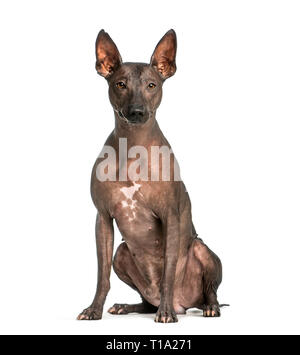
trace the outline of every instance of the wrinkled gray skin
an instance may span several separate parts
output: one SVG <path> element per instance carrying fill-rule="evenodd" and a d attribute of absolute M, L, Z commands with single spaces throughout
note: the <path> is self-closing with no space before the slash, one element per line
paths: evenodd
<path fill-rule="evenodd" d="M 135 305 L 116 304 L 108 310 L 112 314 L 126 314 L 131 312 L 148 313 L 156 313 L 155 321 L 166 323 L 178 321 L 176 314 L 183 314 L 189 308 L 196 307 L 204 311 L 204 316 L 215 317 L 220 315 L 216 292 L 222 278 L 222 269 L 220 260 L 197 236 L 192 222 L 190 198 L 182 181 L 139 181 L 135 184 L 131 181 L 110 181 L 100 182 L 96 176 L 96 170 L 101 158 L 96 161 L 92 174 L 91 189 L 93 201 L 98 211 L 96 225 L 96 234 L 98 265 L 98 282 L 96 294 L 93 303 L 78 316 L 79 320 L 101 319 L 105 300 L 110 287 L 110 274 L 112 265 L 119 278 L 139 293 L 143 302 Z M 128 141 L 128 148 L 137 145 L 145 146 L 149 154 L 152 145 L 160 146 L 169 144 L 159 128 L 155 115 L 162 98 L 162 87 L 164 80 L 173 75 L 176 70 L 175 58 L 176 54 L 176 33 L 172 30 L 168 31 L 158 44 L 152 56 L 150 64 L 138 63 L 122 63 L 121 57 L 116 46 L 107 33 L 102 30 L 99 34 L 96 43 L 96 70 L 107 79 L 109 86 L 109 99 L 114 109 L 115 127 L 105 144 L 114 147 L 118 153 L 119 138 L 126 137 Z M 113 261 L 113 219 L 115 219 L 124 241 L 118 248 Z M 129 167 L 134 159 L 127 159 Z"/>

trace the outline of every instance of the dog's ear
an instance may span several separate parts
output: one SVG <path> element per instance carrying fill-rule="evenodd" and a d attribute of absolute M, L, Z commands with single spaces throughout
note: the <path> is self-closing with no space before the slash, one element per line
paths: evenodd
<path fill-rule="evenodd" d="M 176 71 L 176 62 L 175 60 L 176 56 L 177 42 L 175 30 L 171 29 L 164 35 L 157 45 L 152 55 L 150 65 L 154 67 L 159 73 L 163 80 L 164 80 L 172 76 Z"/>
<path fill-rule="evenodd" d="M 102 29 L 99 33 L 97 37 L 96 44 L 96 69 L 99 74 L 107 79 L 113 74 L 122 63 L 121 57 L 116 45 L 108 34 Z"/>

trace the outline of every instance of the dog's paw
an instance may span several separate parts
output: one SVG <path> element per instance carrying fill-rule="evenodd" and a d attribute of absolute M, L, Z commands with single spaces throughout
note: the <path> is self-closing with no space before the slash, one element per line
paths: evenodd
<path fill-rule="evenodd" d="M 128 314 L 129 312 L 127 308 L 128 308 L 128 304 L 115 304 L 110 308 L 108 309 L 108 313 L 113 314 Z"/>
<path fill-rule="evenodd" d="M 102 319 L 102 309 L 98 307 L 90 306 L 81 313 L 78 315 L 77 320 L 98 320 Z"/>
<path fill-rule="evenodd" d="M 156 314 L 155 321 L 155 322 L 164 323 L 173 323 L 178 322 L 178 319 L 175 310 L 170 308 L 159 307 L 159 308 Z"/>
<path fill-rule="evenodd" d="M 215 304 L 210 304 L 212 305 L 204 305 L 203 308 L 203 316 L 206 317 L 220 317 L 221 314 L 220 311 L 219 305 Z"/>

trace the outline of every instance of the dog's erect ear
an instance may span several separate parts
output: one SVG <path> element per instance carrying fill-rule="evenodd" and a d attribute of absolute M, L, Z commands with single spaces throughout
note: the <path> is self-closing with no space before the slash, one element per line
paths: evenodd
<path fill-rule="evenodd" d="M 102 29 L 99 33 L 96 42 L 96 69 L 98 73 L 107 79 L 113 74 L 122 63 L 121 57 L 116 45 L 108 34 Z"/>
<path fill-rule="evenodd" d="M 171 29 L 164 35 L 157 45 L 151 58 L 150 65 L 154 67 L 159 73 L 164 80 L 170 77 L 175 74 L 176 68 L 176 61 L 175 63 L 177 44 L 176 35 L 175 31 Z"/>

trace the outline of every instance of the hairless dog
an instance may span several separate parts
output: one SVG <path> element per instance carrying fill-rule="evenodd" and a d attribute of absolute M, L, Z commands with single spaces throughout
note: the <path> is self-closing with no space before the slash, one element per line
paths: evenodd
<path fill-rule="evenodd" d="M 220 317 L 220 306 L 217 299 L 217 290 L 222 278 L 222 267 L 219 259 L 197 236 L 192 220 L 190 199 L 184 184 L 178 176 L 176 160 L 169 144 L 159 127 L 156 118 L 156 111 L 161 101 L 163 82 L 177 71 L 175 62 L 177 42 L 174 30 L 168 31 L 158 43 L 151 58 L 150 64 L 140 63 L 123 63 L 116 45 L 105 31 L 101 30 L 96 41 L 96 71 L 107 80 L 109 87 L 109 98 L 114 110 L 115 126 L 94 166 L 91 182 L 91 192 L 93 201 L 97 209 L 96 230 L 96 239 L 98 263 L 98 283 L 95 297 L 91 305 L 78 316 L 78 320 L 94 320 L 102 318 L 103 306 L 110 287 L 110 275 L 112 266 L 120 279 L 140 294 L 142 303 L 136 304 L 116 304 L 107 311 L 112 314 L 145 313 L 156 313 L 155 321 L 165 323 L 177 322 L 177 314 L 184 314 L 188 308 L 201 308 L 205 317 Z M 158 152 L 163 154 L 163 148 L 169 149 L 170 162 L 167 166 L 171 172 L 168 180 L 163 170 L 165 163 L 160 153 L 158 161 L 154 159 L 154 147 L 158 147 Z M 113 243 L 114 239 L 113 220 L 115 220 L 124 241 L 118 248 L 113 259 Z M 111 151 L 116 152 L 108 165 L 108 156 Z M 135 147 L 143 147 L 140 151 L 146 154 L 136 154 Z M 143 170 L 148 179 L 140 178 Z M 126 146 L 121 149 L 120 143 L 126 142 Z M 106 168 L 100 165 L 106 162 Z M 138 170 L 136 164 L 139 160 Z"/>

